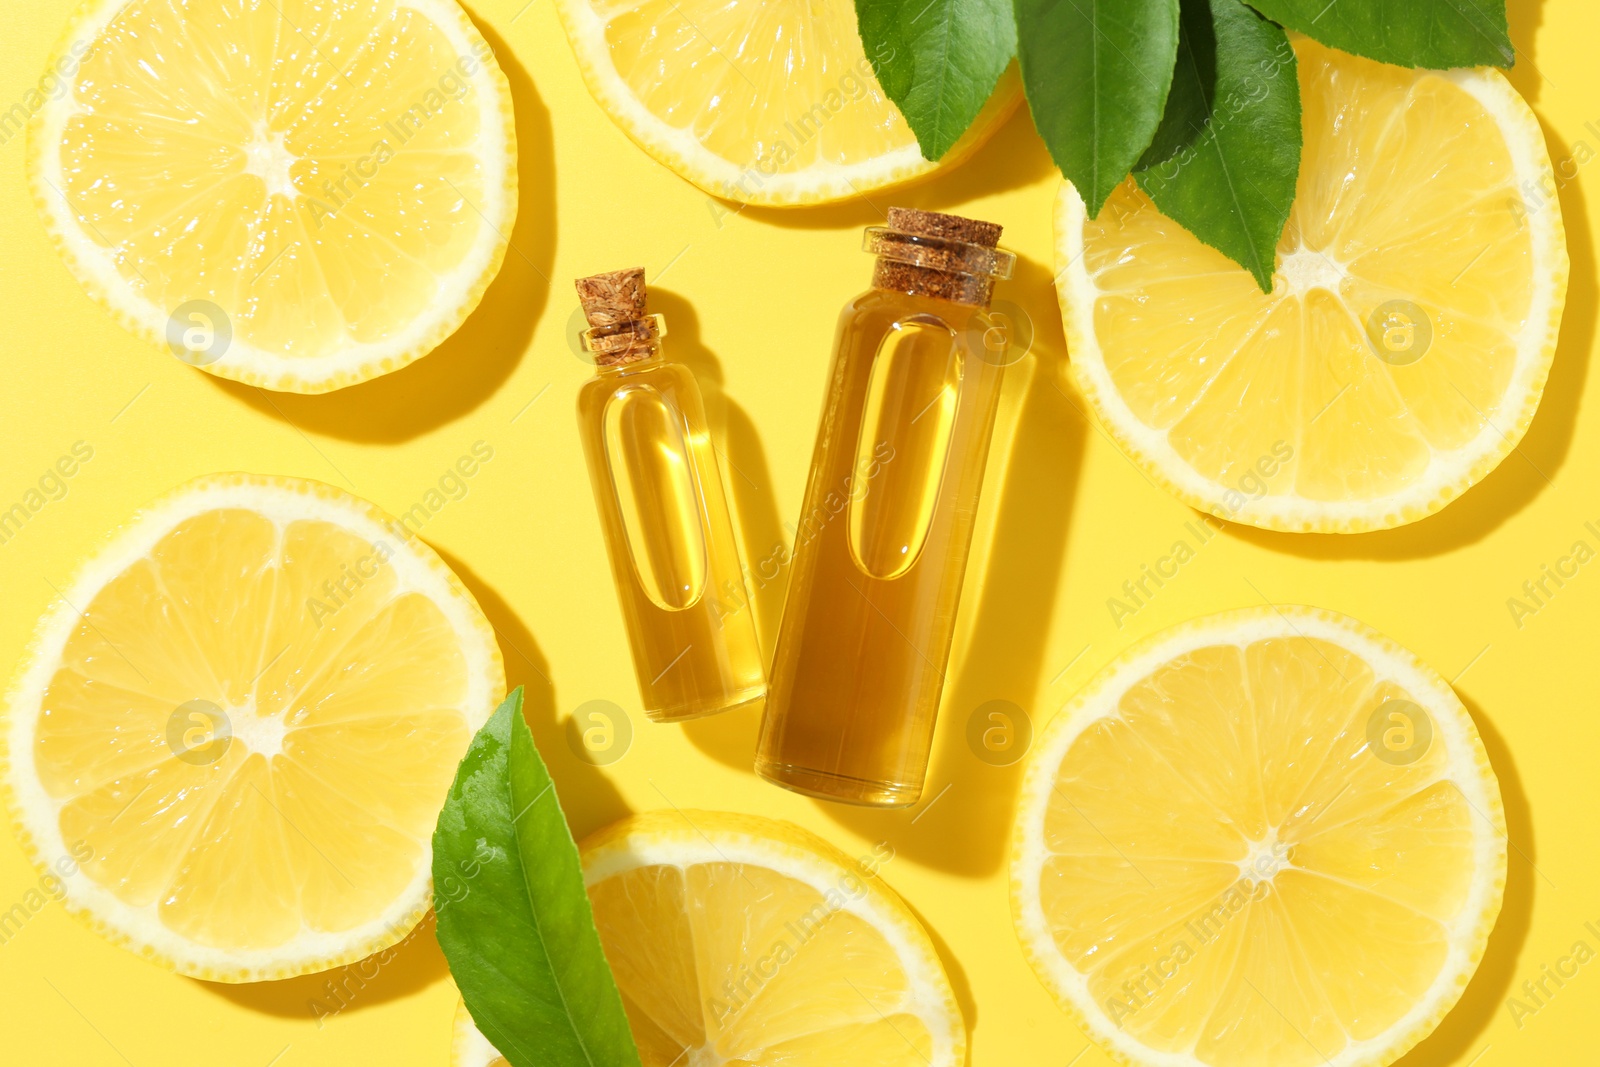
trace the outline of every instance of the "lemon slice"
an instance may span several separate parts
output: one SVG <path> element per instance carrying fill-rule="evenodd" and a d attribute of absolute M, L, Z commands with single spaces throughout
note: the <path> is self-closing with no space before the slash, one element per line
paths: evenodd
<path fill-rule="evenodd" d="M 1044 983 L 1094 1040 L 1126 1062 L 1167 1067 L 1349 1067 L 1390 1063 L 1434 1028 L 1472 977 L 1499 909 L 1506 872 L 1506 833 L 1498 786 L 1472 721 L 1447 684 L 1410 653 L 1353 620 L 1318 610 L 1292 607 L 1228 612 L 1173 628 L 1132 649 L 1095 678 L 1047 728 L 1027 766 L 1015 833 L 1011 871 L 1014 919 L 1026 954 Z"/>
<path fill-rule="evenodd" d="M 858 862 L 809 832 L 784 822 L 727 813 L 676 810 L 633 816 L 591 836 L 581 846 L 584 875 L 598 930 L 645 1067 L 710 1067 L 773 1064 L 800 1067 L 958 1067 L 966 1062 L 966 1031 L 940 960 L 918 918 L 873 873 L 893 852 L 876 851 Z M 453 1062 L 461 1067 L 503 1063 L 463 1011 L 457 1014 Z"/>
<path fill-rule="evenodd" d="M 1431 514 L 1482 478 L 1517 445 L 1534 414 L 1550 367 L 1566 291 L 1568 260 L 1542 132 L 1529 108 L 1501 74 L 1493 70 L 1417 71 L 1383 65 L 1298 40 L 1305 147 L 1294 208 L 1278 249 L 1273 292 L 1264 296 L 1247 272 L 1164 216 L 1129 181 L 1091 221 L 1076 190 L 1063 186 L 1057 205 L 1058 286 L 1076 382 L 1112 436 L 1147 473 L 1191 505 L 1229 520 L 1288 531 L 1352 532 L 1396 526 Z"/>
<path fill-rule="evenodd" d="M 66 881 L 65 905 L 110 939 L 187 975 L 218 981 L 277 979 L 354 961 L 402 940 L 430 905 L 431 832 L 459 760 L 504 691 L 503 667 L 491 628 L 470 595 L 434 553 L 377 508 L 317 482 L 218 474 L 191 482 L 148 508 L 96 555 L 43 620 L 9 699 L 4 728 L 6 798 L 25 848 L 40 869 L 82 868 Z"/>
<path fill-rule="evenodd" d="M 320 393 L 395 370 L 430 350 L 454 330 L 478 302 L 502 260 L 516 212 L 515 137 L 509 88 L 488 46 L 454 0 L 332 0 L 328 3 L 109 0 L 84 6 L 51 62 L 66 86 L 33 116 L 28 167 L 35 201 L 55 244 L 84 288 L 127 328 L 212 373 L 273 389 Z"/>
<path fill-rule="evenodd" d="M 599 105 L 634 142 L 673 171 L 715 196 L 755 205 L 784 206 L 833 202 L 923 177 L 963 161 L 994 132 L 1022 98 L 1014 68 L 1003 74 L 990 100 L 961 140 L 937 163 L 923 159 L 910 128 L 877 83 L 861 42 L 851 0 L 823 0 L 798 6 L 776 0 L 557 0 L 557 8 L 586 84 Z"/>

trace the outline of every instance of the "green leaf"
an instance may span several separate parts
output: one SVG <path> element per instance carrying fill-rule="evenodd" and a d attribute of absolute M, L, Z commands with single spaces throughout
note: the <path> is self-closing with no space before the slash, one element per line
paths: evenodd
<path fill-rule="evenodd" d="M 478 1027 L 515 1067 L 638 1067 L 640 1060 L 613 976 L 604 956 L 584 886 L 579 856 L 548 775 L 522 715 L 522 689 L 512 692 L 471 742 L 440 815 L 432 843 L 437 936 L 465 1002 Z"/>
<path fill-rule="evenodd" d="M 1149 145 L 1161 121 L 1178 46 L 1179 0 L 1014 0 L 1021 74 L 1035 124 L 1061 172 L 1075 184 L 1092 218 Z"/>
<path fill-rule="evenodd" d="M 859 30 L 866 53 L 885 92 L 896 103 L 917 138 L 922 155 L 929 160 L 939 160 L 956 143 L 981 111 L 1016 50 L 1016 32 L 1010 0 L 856 0 Z"/>
<path fill-rule="evenodd" d="M 1264 291 L 1271 291 L 1276 249 L 1293 202 L 1301 154 L 1301 113 L 1295 55 L 1283 30 L 1236 0 L 1183 0 L 1181 38 L 1172 88 L 1161 127 L 1135 172 L 1136 179 L 1162 212 L 1248 269 Z"/>
<path fill-rule="evenodd" d="M 1484 65 L 1511 66 L 1515 55 L 1509 36 L 1505 0 L 1280 0 L 1250 0 L 1252 6 L 1269 18 L 1329 46 L 1385 62 L 1409 67 L 1442 68 Z"/>

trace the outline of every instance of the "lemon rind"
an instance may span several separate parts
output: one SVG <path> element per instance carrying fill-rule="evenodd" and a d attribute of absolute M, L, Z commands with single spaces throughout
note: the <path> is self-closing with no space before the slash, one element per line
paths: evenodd
<path fill-rule="evenodd" d="M 1358 533 L 1402 526 L 1430 516 L 1483 479 L 1519 445 L 1535 415 L 1554 358 L 1570 269 L 1559 202 L 1554 198 L 1527 215 L 1535 276 L 1527 327 L 1518 341 L 1515 370 L 1504 395 L 1522 394 L 1522 405 L 1485 426 L 1470 445 L 1448 452 L 1435 451 L 1430 473 L 1399 492 L 1357 501 L 1325 502 L 1287 494 L 1271 494 L 1231 507 L 1224 501 L 1233 488 L 1201 475 L 1171 447 L 1164 432 L 1144 424 L 1129 407 L 1107 373 L 1093 327 L 1094 303 L 1099 291 L 1088 276 L 1082 251 L 1086 208 L 1071 182 L 1063 182 L 1055 208 L 1057 290 L 1070 352 L 1070 377 L 1112 439 L 1149 477 L 1188 505 L 1226 520 L 1283 532 Z M 1504 76 L 1490 67 L 1428 73 L 1450 81 L 1474 97 L 1494 117 L 1507 142 L 1518 189 L 1551 187 L 1552 170 L 1542 130 L 1531 108 Z"/>
<path fill-rule="evenodd" d="M 297 518 L 324 518 L 371 540 L 383 537 L 398 548 L 388 561 L 405 587 L 429 596 L 460 638 L 470 688 L 462 709 L 473 733 L 489 718 L 504 691 L 504 665 L 493 630 L 468 590 L 435 552 L 382 510 L 339 489 L 311 480 L 243 474 L 212 474 L 188 482 L 141 510 L 124 526 L 110 534 L 39 623 L 0 713 L 0 788 L 12 827 L 29 860 L 42 875 L 69 855 L 57 822 L 61 804 L 47 798 L 28 764 L 43 694 L 79 615 L 74 605 L 90 603 L 98 590 L 147 551 L 178 522 L 216 507 L 241 506 L 281 521 Z M 213 948 L 180 936 L 161 923 L 153 905 L 134 909 L 81 873 L 64 880 L 63 908 L 110 941 L 177 973 L 210 981 L 233 983 L 283 979 L 355 962 L 404 940 L 431 907 L 431 838 L 421 839 L 417 875 L 384 912 L 350 931 L 320 935 L 302 934 L 284 945 L 257 951 Z"/>
<path fill-rule="evenodd" d="M 1326 1060 L 1327 1067 L 1385 1067 L 1432 1033 L 1458 1000 L 1476 970 L 1500 910 L 1505 887 L 1508 837 L 1498 782 L 1472 718 L 1446 681 L 1409 650 L 1355 619 L 1326 610 L 1299 606 L 1265 606 L 1229 611 L 1192 620 L 1143 639 L 1097 673 L 1048 724 L 1029 755 L 1019 796 L 1010 860 L 1010 900 L 1019 943 L 1036 976 L 1083 1032 L 1116 1061 L 1138 1067 L 1200 1067 L 1193 1055 L 1152 1050 L 1117 1027 L 1086 989 L 1086 979 L 1058 953 L 1036 892 L 1044 859 L 1043 822 L 1057 767 L 1075 739 L 1092 723 L 1115 712 L 1117 701 L 1130 686 L 1175 656 L 1208 645 L 1245 643 L 1266 638 L 1321 638 L 1361 654 L 1379 680 L 1393 680 L 1424 705 L 1450 755 L 1450 778 L 1479 817 L 1472 821 L 1477 877 L 1469 893 L 1440 973 L 1418 1003 L 1380 1036 L 1351 1044 Z"/>
<path fill-rule="evenodd" d="M 458 1000 L 452 1024 L 451 1067 L 486 1067 L 501 1055 L 477 1028 L 463 1001 Z"/>
<path fill-rule="evenodd" d="M 486 181 L 481 212 L 486 224 L 464 261 L 442 279 L 453 305 L 448 313 L 415 319 L 395 337 L 385 342 L 350 342 L 337 354 L 315 357 L 284 356 L 235 339 L 221 358 L 197 369 L 268 390 L 314 394 L 342 388 L 398 370 L 433 350 L 457 329 L 479 303 L 502 265 L 518 209 L 516 130 L 510 86 L 487 44 L 456 0 L 396 0 L 426 16 L 456 47 L 458 55 L 484 55 L 470 82 L 476 91 L 482 131 L 499 131 L 499 137 L 482 139 L 479 147 L 486 177 L 501 174 L 501 182 Z M 71 114 L 76 69 L 65 93 L 49 101 L 30 118 L 25 165 L 33 202 L 56 251 L 85 292 L 124 329 L 166 352 L 165 326 L 169 313 L 129 286 L 101 246 L 83 234 L 64 197 L 59 154 L 60 135 Z M 53 66 L 73 42 L 91 42 L 130 0 L 85 0 L 73 14 L 49 62 Z"/>

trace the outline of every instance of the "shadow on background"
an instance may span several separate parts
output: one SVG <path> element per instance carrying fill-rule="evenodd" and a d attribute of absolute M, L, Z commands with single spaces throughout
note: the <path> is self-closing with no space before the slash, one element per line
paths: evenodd
<path fill-rule="evenodd" d="M 981 760 L 968 745 L 967 720 L 981 705 L 1000 698 L 1018 705 L 1040 729 L 1047 717 L 1038 713 L 1040 677 L 1083 454 L 1085 427 L 1058 386 L 1066 359 L 1066 347 L 1050 274 L 1044 266 L 1021 258 L 1005 297 L 1025 309 L 1035 329 L 1031 355 L 1037 362 L 1020 405 L 1003 483 L 985 488 L 1000 495 L 982 586 L 959 610 L 973 612 L 971 634 L 958 671 L 946 679 L 933 755 L 921 802 L 910 810 L 879 810 L 818 802 L 831 818 L 870 840 L 889 840 L 900 855 L 929 867 L 971 877 L 985 877 L 999 868 L 1006 854 L 1024 760 L 1002 767 Z"/>
<path fill-rule="evenodd" d="M 242 1007 L 282 1018 L 320 1021 L 321 1025 L 336 1025 L 338 1017 L 409 996 L 447 977 L 449 967 L 434 935 L 434 920 L 431 911 L 404 940 L 363 960 L 326 971 L 281 980 L 237 985 L 194 980 L 200 987 Z"/>
<path fill-rule="evenodd" d="M 1535 65 L 1533 43 L 1538 29 L 1542 22 L 1542 0 L 1507 0 L 1506 10 L 1511 40 L 1517 51 L 1515 65 L 1505 73 L 1516 89 L 1531 104 L 1539 100 L 1545 79 Z"/>
<path fill-rule="evenodd" d="M 696 748 L 724 765 L 746 773 L 754 774 L 754 764 L 761 719 L 765 704 L 764 699 L 747 706 L 694 720 L 685 721 L 682 726 L 685 736 Z"/>
<path fill-rule="evenodd" d="M 458 558 L 435 547 L 438 554 L 467 587 L 494 628 L 505 663 L 508 690 L 524 686 L 524 715 L 549 771 L 574 838 L 580 840 L 590 832 L 633 813 L 602 769 L 578 759 L 569 746 L 564 719 L 560 716 L 548 664 L 531 633 L 507 602 Z"/>
<path fill-rule="evenodd" d="M 972 201 L 1028 186 L 1054 172 L 1054 165 L 1033 126 L 1030 111 L 1024 101 L 969 159 L 954 167 L 914 183 L 887 190 L 876 190 L 837 204 L 796 209 L 744 206 L 732 201 L 721 201 L 728 216 L 736 215 L 779 227 L 801 229 L 849 229 L 882 224 L 889 205 L 940 211 L 958 210 Z"/>
<path fill-rule="evenodd" d="M 550 119 L 532 81 L 507 44 L 486 23 L 474 19 L 508 79 L 514 101 L 518 157 L 518 213 L 502 265 L 479 304 L 455 332 L 431 352 L 401 370 L 347 388 L 320 395 L 277 393 L 208 375 L 219 388 L 264 413 L 283 420 L 301 430 L 354 441 L 401 442 L 451 422 L 479 406 L 509 377 L 529 344 L 534 326 L 547 305 L 556 238 L 554 157 Z"/>
<path fill-rule="evenodd" d="M 1444 1067 L 1469 1061 L 1476 1042 L 1502 1008 L 1513 983 L 1519 956 L 1530 928 L 1536 883 L 1544 878 L 1536 869 L 1536 849 L 1530 808 L 1508 746 L 1484 711 L 1471 699 L 1458 693 L 1476 724 L 1500 786 L 1508 837 L 1507 878 L 1502 909 L 1477 970 L 1457 1004 L 1433 1033 L 1397 1062 L 1394 1067 Z"/>

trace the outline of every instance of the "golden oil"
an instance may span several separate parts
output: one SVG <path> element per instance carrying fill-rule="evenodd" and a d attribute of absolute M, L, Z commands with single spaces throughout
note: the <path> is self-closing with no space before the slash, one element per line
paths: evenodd
<path fill-rule="evenodd" d="M 792 568 L 757 754 L 757 773 L 773 782 L 813 796 L 868 805 L 899 806 L 916 802 L 922 790 L 1001 383 L 1003 364 L 983 342 L 993 279 L 1008 277 L 1014 258 L 996 248 L 999 226 L 936 213 L 891 209 L 889 227 L 868 229 L 867 249 L 877 255 L 872 288 L 846 305 L 839 320 L 829 386 L 794 549 Z"/>
<path fill-rule="evenodd" d="M 595 355 L 596 376 L 580 390 L 578 409 L 583 444 L 645 712 L 654 721 L 671 722 L 718 713 L 759 700 L 765 687 L 761 656 L 730 513 L 698 386 L 690 370 L 663 358 L 665 325 L 659 316 L 646 316 L 643 270 L 634 269 L 582 279 L 576 284 L 591 326 L 584 333 L 585 348 Z"/>

